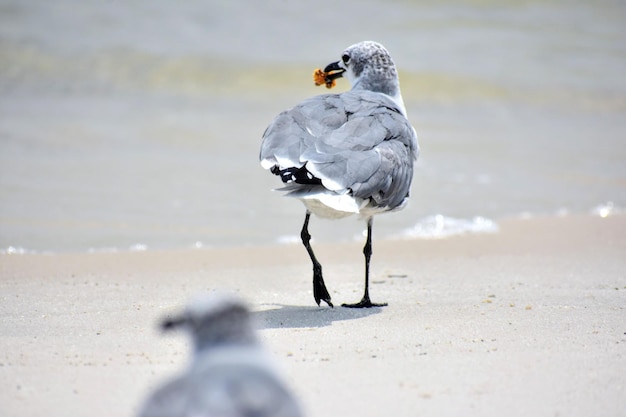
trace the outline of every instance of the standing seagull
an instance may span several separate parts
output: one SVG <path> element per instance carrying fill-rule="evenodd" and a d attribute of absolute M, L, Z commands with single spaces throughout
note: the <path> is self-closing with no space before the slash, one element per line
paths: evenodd
<path fill-rule="evenodd" d="M 343 304 L 344 307 L 371 307 L 387 305 L 372 303 L 369 296 L 369 264 L 372 252 L 372 219 L 375 214 L 404 208 L 408 200 L 414 165 L 419 152 L 415 130 L 407 119 L 395 65 L 388 51 L 380 43 L 365 41 L 349 46 L 341 55 L 341 60 L 330 64 L 320 73 L 329 89 L 336 79 L 345 75 L 352 85 L 352 90 L 339 94 L 329 94 L 313 97 L 278 115 L 264 132 L 260 155 L 262 166 L 281 178 L 287 185 L 279 190 L 287 192 L 286 196 L 299 198 L 307 208 L 301 235 L 302 241 L 313 263 L 313 286 L 315 302 L 319 305 L 322 300 L 332 307 L 331 298 L 324 283 L 321 266 L 311 247 L 308 226 L 311 213 L 327 218 L 340 218 L 358 213 L 367 223 L 367 237 L 363 252 L 365 256 L 365 288 L 362 300 L 355 304 Z"/>
<path fill-rule="evenodd" d="M 224 296 L 200 297 L 189 305 L 185 313 L 179 317 L 166 320 L 163 324 L 164 329 L 184 327 L 192 334 L 195 350 L 191 365 L 187 372 L 158 389 L 146 400 L 139 417 L 301 417 L 302 413 L 296 401 L 279 375 L 268 352 L 261 345 L 252 326 L 248 309 L 238 298 Z"/>

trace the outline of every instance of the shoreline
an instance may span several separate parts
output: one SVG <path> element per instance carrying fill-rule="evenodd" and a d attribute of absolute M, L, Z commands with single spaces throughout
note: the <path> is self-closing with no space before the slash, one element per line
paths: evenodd
<path fill-rule="evenodd" d="M 17 416 L 56 415 L 134 415 L 148 392 L 186 365 L 189 352 L 185 334 L 160 334 L 156 327 L 162 317 L 177 310 L 198 292 L 217 289 L 235 291 L 251 304 L 263 340 L 276 357 L 310 417 L 324 414 L 426 416 L 620 415 L 626 407 L 626 367 L 624 313 L 626 309 L 626 215 L 618 214 L 603 218 L 596 216 L 574 216 L 501 221 L 499 233 L 463 235 L 439 239 L 374 240 L 371 292 L 373 302 L 389 302 L 389 307 L 364 310 L 318 307 L 313 302 L 309 259 L 301 245 L 103 253 L 0 255 L 1 316 L 0 332 L 0 414 Z M 314 245 L 335 305 L 359 300 L 363 287 L 361 242 Z"/>
<path fill-rule="evenodd" d="M 551 214 L 536 214 L 524 212 L 514 215 L 510 215 L 497 218 L 489 218 L 478 215 L 465 218 L 460 218 L 438 214 L 433 214 L 421 218 L 411 226 L 401 228 L 399 232 L 382 237 L 382 240 L 436 240 L 460 237 L 468 235 L 474 235 L 498 233 L 501 223 L 507 224 L 522 221 L 533 220 L 546 221 L 551 219 L 597 217 L 602 218 L 626 215 L 626 211 L 610 202 L 596 205 L 596 206 L 584 212 L 571 212 L 565 209 L 558 210 Z M 0 249 L 0 256 L 11 255 L 113 254 L 118 253 L 157 252 L 175 252 L 201 250 L 230 249 L 250 249 L 262 247 L 281 247 L 301 244 L 298 232 L 291 235 L 276 235 L 274 241 L 265 243 L 245 242 L 238 244 L 215 245 L 205 244 L 199 241 L 184 247 L 155 247 L 139 242 L 126 247 L 108 246 L 66 250 L 46 249 L 32 249 L 16 245 L 9 245 Z M 322 239 L 321 244 L 325 245 L 359 243 L 361 241 L 360 236 L 353 236 L 351 240 L 346 237 L 337 241 Z M 340 224 L 328 219 L 322 219 L 323 235 L 328 235 L 329 224 Z M 353 223 L 356 224 L 360 221 L 353 218 Z M 317 239 L 313 235 L 313 243 Z"/>

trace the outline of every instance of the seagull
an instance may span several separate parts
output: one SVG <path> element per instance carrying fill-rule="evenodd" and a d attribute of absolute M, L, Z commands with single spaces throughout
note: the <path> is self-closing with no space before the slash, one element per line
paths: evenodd
<path fill-rule="evenodd" d="M 364 295 L 359 303 L 342 305 L 345 307 L 362 308 L 386 306 L 371 302 L 369 294 L 369 266 L 372 253 L 372 228 L 374 215 L 403 208 L 408 201 L 414 165 L 419 153 L 416 131 L 409 122 L 401 94 L 396 67 L 388 51 L 379 42 L 363 41 L 350 46 L 344 50 L 339 61 L 328 64 L 322 73 L 327 87 L 332 87 L 337 79 L 345 76 L 351 84 L 351 90 L 338 94 L 324 94 L 307 99 L 294 107 L 279 114 L 264 131 L 260 153 L 261 166 L 280 177 L 285 186 L 279 189 L 287 196 L 300 199 L 307 209 L 300 238 L 313 264 L 313 288 L 314 298 L 319 307 L 321 300 L 333 307 L 332 301 L 324 282 L 321 266 L 310 244 L 311 236 L 308 230 L 311 213 L 323 218 L 337 219 L 356 214 L 367 222 L 367 237 L 363 251 L 365 258 L 365 282 Z"/>
<path fill-rule="evenodd" d="M 183 327 L 191 333 L 195 352 L 188 371 L 157 389 L 145 402 L 139 415 L 141 417 L 301 417 L 302 413 L 298 403 L 279 374 L 269 354 L 260 343 L 253 329 L 248 308 L 239 298 L 225 294 L 202 296 L 193 301 L 182 315 L 164 320 L 162 327 L 167 330 Z"/>

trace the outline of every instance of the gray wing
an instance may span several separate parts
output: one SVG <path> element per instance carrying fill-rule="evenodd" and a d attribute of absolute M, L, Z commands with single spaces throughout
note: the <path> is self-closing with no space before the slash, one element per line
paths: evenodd
<path fill-rule="evenodd" d="M 171 382 L 155 392 L 145 404 L 141 413 L 141 417 L 254 417 L 301 417 L 301 412 L 298 405 L 292 396 L 275 376 L 260 368 L 234 364 L 212 366 L 202 372 L 190 373 Z"/>
<path fill-rule="evenodd" d="M 292 168 L 305 168 L 314 177 L 319 179 L 325 188 L 340 193 L 350 192 L 355 198 L 372 199 L 376 206 L 394 208 L 401 204 L 408 194 L 413 174 L 413 166 L 419 151 L 414 129 L 392 100 L 382 94 L 366 91 L 352 91 L 337 95 L 324 95 L 311 98 L 277 116 L 264 133 L 260 156 L 263 166 L 274 171 Z"/>
<path fill-rule="evenodd" d="M 181 377 L 172 381 L 155 391 L 144 404 L 139 414 L 139 417 L 164 417 L 183 416 L 189 402 L 189 386 L 187 378 Z"/>

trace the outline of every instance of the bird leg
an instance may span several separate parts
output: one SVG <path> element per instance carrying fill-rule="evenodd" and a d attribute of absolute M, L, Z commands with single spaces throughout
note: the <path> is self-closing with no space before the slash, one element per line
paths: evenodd
<path fill-rule="evenodd" d="M 381 303 L 379 304 L 371 302 L 369 294 L 369 266 L 372 253 L 372 238 L 371 240 L 372 232 L 372 227 L 373 219 L 374 218 L 370 217 L 367 222 L 367 237 L 365 245 L 363 251 L 365 258 L 365 288 L 363 297 L 360 302 L 353 304 L 342 304 L 342 307 L 355 308 L 363 308 L 380 307 L 387 306 L 387 303 Z"/>
<path fill-rule="evenodd" d="M 315 255 L 310 244 L 311 236 L 308 231 L 308 225 L 311 213 L 307 209 L 305 220 L 301 232 L 301 236 L 302 242 L 306 249 L 309 255 L 313 265 L 313 287 L 314 297 L 317 304 L 319 306 L 322 300 L 327 303 L 331 307 L 333 307 L 330 296 L 325 285 L 322 274 L 322 267 Z"/>

